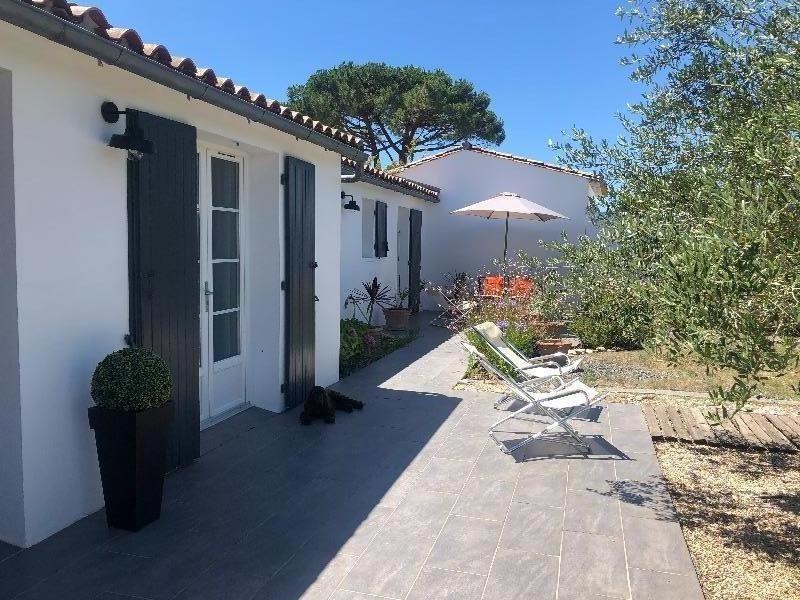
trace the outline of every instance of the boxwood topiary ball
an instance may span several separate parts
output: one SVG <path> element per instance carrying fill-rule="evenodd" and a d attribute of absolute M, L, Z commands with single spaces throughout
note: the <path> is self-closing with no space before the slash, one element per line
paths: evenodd
<path fill-rule="evenodd" d="M 91 385 L 91 396 L 98 406 L 110 409 L 125 411 L 135 411 L 162 406 L 169 401 L 172 389 L 172 375 L 166 361 L 149 349 L 134 347 L 128 347 L 114 352 L 105 357 L 97 366 L 93 375 Z"/>

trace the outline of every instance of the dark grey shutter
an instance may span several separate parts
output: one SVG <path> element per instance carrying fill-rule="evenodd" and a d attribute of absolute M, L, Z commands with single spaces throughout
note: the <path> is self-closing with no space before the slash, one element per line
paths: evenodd
<path fill-rule="evenodd" d="M 386 257 L 388 253 L 387 222 L 387 204 L 381 201 L 376 201 L 375 206 L 375 257 Z"/>
<path fill-rule="evenodd" d="M 297 406 L 305 401 L 315 383 L 315 243 L 315 165 L 290 157 L 285 157 L 285 216 L 286 262 L 285 266 L 286 294 L 285 302 L 286 312 L 286 347 L 285 400 L 287 407 Z"/>
<path fill-rule="evenodd" d="M 172 401 L 175 409 L 167 458 L 167 470 L 187 464 L 199 456 L 199 370 L 200 354 L 199 283 L 198 166 L 196 132 L 194 127 L 145 113 L 128 110 L 127 128 L 140 127 L 146 139 L 154 141 L 156 153 L 128 162 L 128 189 L 130 332 L 132 344 L 152 349 L 169 363 L 173 375 Z"/>
<path fill-rule="evenodd" d="M 410 224 L 409 253 L 409 307 L 413 313 L 419 312 L 420 304 L 421 264 L 421 242 L 422 212 L 415 209 L 410 209 Z"/>

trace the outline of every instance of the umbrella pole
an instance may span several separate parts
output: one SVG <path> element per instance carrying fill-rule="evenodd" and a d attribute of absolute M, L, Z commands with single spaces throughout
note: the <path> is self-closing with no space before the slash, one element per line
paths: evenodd
<path fill-rule="evenodd" d="M 507 253 L 508 241 L 509 219 L 509 212 L 507 212 L 505 223 L 505 227 L 504 250 L 504 257 L 503 259 L 504 265 L 507 261 Z"/>

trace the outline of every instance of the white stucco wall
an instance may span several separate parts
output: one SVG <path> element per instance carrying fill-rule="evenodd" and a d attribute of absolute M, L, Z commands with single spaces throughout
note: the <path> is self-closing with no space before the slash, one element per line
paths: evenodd
<path fill-rule="evenodd" d="M 271 410 L 283 409 L 279 388 L 283 372 L 283 312 L 281 292 L 283 218 L 279 175 L 287 153 L 316 164 L 316 240 L 319 266 L 316 273 L 317 312 L 316 339 L 317 383 L 326 385 L 338 380 L 340 292 L 340 160 L 338 155 L 175 92 L 34 35 L 0 21 L 0 68 L 10 71 L 14 82 L 12 98 L 16 252 L 24 510 L 24 536 L 0 533 L 17 545 L 31 545 L 103 506 L 93 436 L 87 422 L 90 377 L 99 359 L 122 345 L 128 325 L 127 223 L 126 218 L 126 158 L 124 152 L 107 147 L 110 134 L 124 130 L 124 119 L 112 126 L 101 119 L 98 108 L 104 99 L 197 126 L 200 139 L 228 145 L 251 161 L 248 236 L 250 285 L 247 289 L 246 320 L 254 326 L 247 337 L 248 401 Z M 0 319 L 14 318 L 5 310 Z"/>
<path fill-rule="evenodd" d="M 352 195 L 360 207 L 361 211 L 341 210 L 341 262 L 342 266 L 340 296 L 341 314 L 343 318 L 353 317 L 353 307 L 344 308 L 344 302 L 352 289 L 362 289 L 362 282 L 371 281 L 373 277 L 377 277 L 379 281 L 391 288 L 393 294 L 398 291 L 398 267 L 408 270 L 406 254 L 402 256 L 403 265 L 399 267 L 398 254 L 398 207 L 423 211 L 422 228 L 424 237 L 429 213 L 438 209 L 436 204 L 411 196 L 390 190 L 363 181 L 343 184 L 341 189 L 347 194 Z M 387 206 L 387 235 L 389 248 L 387 257 L 379 258 L 373 257 L 365 259 L 362 255 L 362 220 L 365 214 L 364 207 L 364 199 L 386 202 Z M 382 324 L 384 320 L 380 309 L 375 309 L 374 324 Z M 422 277 L 425 278 L 426 255 L 423 248 L 422 263 Z M 374 215 L 370 213 L 367 217 L 374 220 Z"/>
<path fill-rule="evenodd" d="M 553 241 L 559 239 L 564 230 L 573 241 L 578 235 L 594 232 L 592 226 L 585 216 L 589 187 L 587 179 L 510 160 L 469 151 L 460 151 L 451 155 L 406 168 L 401 175 L 441 188 L 440 203 L 426 216 L 427 222 L 423 230 L 423 278 L 439 283 L 443 274 L 450 272 L 474 273 L 491 266 L 494 259 L 502 259 L 505 221 L 450 215 L 451 211 L 505 192 L 513 192 L 567 216 L 570 220 L 554 220 L 547 222 L 510 221 L 508 257 L 513 257 L 520 251 L 542 256 L 539 240 Z M 435 308 L 433 298 L 423 293 L 423 306 Z"/>

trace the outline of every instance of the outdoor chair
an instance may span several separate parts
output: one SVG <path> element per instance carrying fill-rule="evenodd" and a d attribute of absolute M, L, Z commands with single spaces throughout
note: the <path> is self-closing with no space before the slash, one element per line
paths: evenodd
<path fill-rule="evenodd" d="M 438 327 L 447 327 L 449 323 L 460 324 L 465 324 L 469 315 L 476 307 L 476 302 L 468 300 L 461 300 L 450 296 L 442 290 L 438 290 L 442 300 L 438 305 L 442 311 L 430 321 L 430 325 Z"/>
<path fill-rule="evenodd" d="M 510 286 L 510 294 L 513 299 L 522 299 L 527 298 L 533 295 L 535 289 L 533 280 L 527 277 L 516 276 L 511 279 Z"/>
<path fill-rule="evenodd" d="M 594 406 L 604 398 L 598 391 L 584 384 L 577 379 L 567 383 L 562 382 L 552 390 L 538 392 L 521 385 L 494 367 L 483 354 L 470 344 L 462 342 L 463 346 L 483 368 L 500 379 L 506 386 L 511 395 L 523 403 L 523 406 L 490 426 L 489 435 L 503 453 L 510 454 L 522 447 L 559 429 L 565 430 L 570 439 L 548 438 L 549 441 L 572 444 L 589 451 L 589 442 L 573 428 L 568 421 L 577 417 Z M 525 416 L 536 414 L 548 418 L 551 422 L 539 431 L 526 434 L 524 438 L 509 446 L 497 437 L 498 429 L 502 424 L 514 419 L 530 422 L 542 422 Z"/>
<path fill-rule="evenodd" d="M 480 296 L 487 298 L 493 298 L 500 299 L 503 297 L 504 287 L 504 276 L 487 275 L 481 279 Z"/>
<path fill-rule="evenodd" d="M 582 359 L 573 360 L 566 354 L 561 352 L 535 357 L 528 357 L 511 343 L 496 324 L 489 321 L 471 327 L 475 332 L 483 339 L 500 359 L 513 368 L 521 382 L 551 377 L 555 375 L 562 376 L 572 373 L 580 367 Z"/>

